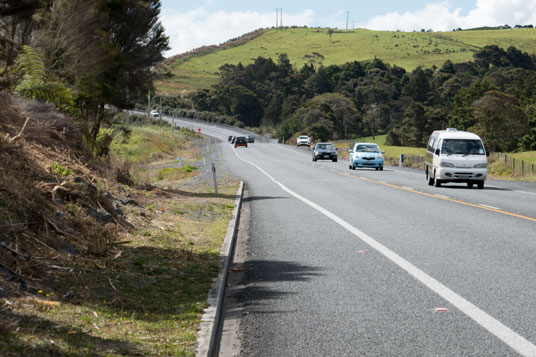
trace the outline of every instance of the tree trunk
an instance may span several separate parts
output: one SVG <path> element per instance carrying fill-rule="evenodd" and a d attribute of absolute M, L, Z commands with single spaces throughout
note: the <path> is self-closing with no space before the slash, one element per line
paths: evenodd
<path fill-rule="evenodd" d="M 96 144 L 98 135 L 99 133 L 101 124 L 104 117 L 104 104 L 99 104 L 96 111 L 95 116 L 95 121 L 90 133 L 91 134 L 92 144 Z"/>

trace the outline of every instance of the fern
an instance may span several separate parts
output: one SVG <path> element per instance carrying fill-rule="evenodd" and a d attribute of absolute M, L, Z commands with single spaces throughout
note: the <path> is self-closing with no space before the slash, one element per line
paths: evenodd
<path fill-rule="evenodd" d="M 72 112 L 74 104 L 72 94 L 69 88 L 60 82 L 52 81 L 47 78 L 46 71 L 43 60 L 30 46 L 23 46 L 22 50 L 16 61 L 16 73 L 20 79 L 14 88 L 14 92 L 21 96 L 53 103 L 62 111 Z"/>

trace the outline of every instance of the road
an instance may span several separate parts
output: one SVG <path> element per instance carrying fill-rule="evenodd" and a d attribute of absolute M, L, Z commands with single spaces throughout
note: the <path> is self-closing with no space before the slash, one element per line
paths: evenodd
<path fill-rule="evenodd" d="M 247 148 L 234 149 L 227 142 L 228 129 L 202 126 L 203 133 L 220 138 L 221 164 L 234 175 L 245 181 L 247 186 L 246 208 L 248 213 L 242 234 L 243 238 L 237 278 L 232 279 L 221 355 L 264 356 L 536 356 L 536 184 L 487 180 L 485 190 L 469 189 L 460 184 L 447 184 L 439 188 L 428 186 L 422 172 L 387 166 L 383 172 L 366 169 L 350 171 L 347 162 L 311 161 L 310 150 L 281 145 L 256 143 Z"/>

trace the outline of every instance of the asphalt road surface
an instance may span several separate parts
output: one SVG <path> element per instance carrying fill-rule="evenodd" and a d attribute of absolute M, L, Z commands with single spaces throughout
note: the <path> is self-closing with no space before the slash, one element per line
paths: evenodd
<path fill-rule="evenodd" d="M 232 130 L 195 124 L 205 134 L 220 138 L 221 165 L 234 175 L 246 182 L 247 194 L 237 262 L 231 275 L 221 355 L 260 356 L 514 356 L 519 355 L 536 356 L 536 184 L 487 180 L 485 190 L 469 189 L 464 184 L 447 184 L 439 188 L 428 186 L 423 172 L 386 166 L 384 172 L 368 169 L 348 170 L 348 161 L 312 161 L 310 149 L 274 144 L 255 143 L 246 148 L 234 148 L 226 141 Z"/>

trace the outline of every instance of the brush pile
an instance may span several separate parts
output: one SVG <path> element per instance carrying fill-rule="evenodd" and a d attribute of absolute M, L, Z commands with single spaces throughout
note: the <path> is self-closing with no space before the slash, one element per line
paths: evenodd
<path fill-rule="evenodd" d="M 122 193 L 104 177 L 106 170 L 103 162 L 97 162 L 83 148 L 80 129 L 73 121 L 46 104 L 34 101 L 28 102 L 13 98 L 5 93 L 0 93 L 0 297 L 13 297 L 34 294 L 41 289 L 54 290 L 56 271 L 69 268 L 70 263 L 87 264 L 96 267 L 105 267 L 114 255 L 121 232 L 128 231 L 132 226 L 125 218 L 121 210 L 123 202 L 114 198 L 110 192 L 115 189 L 116 195 Z"/>

